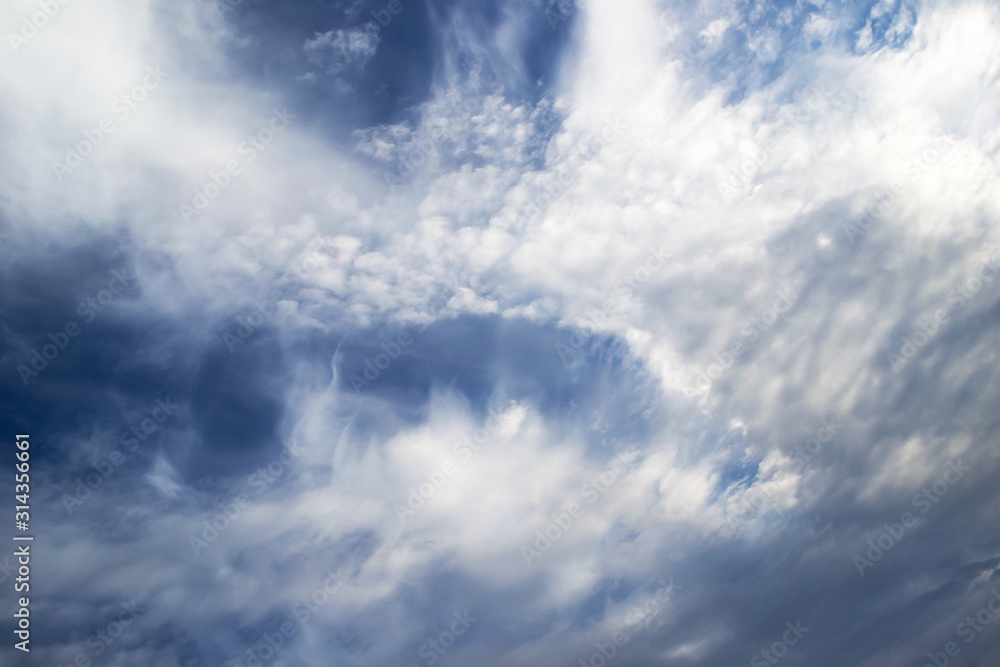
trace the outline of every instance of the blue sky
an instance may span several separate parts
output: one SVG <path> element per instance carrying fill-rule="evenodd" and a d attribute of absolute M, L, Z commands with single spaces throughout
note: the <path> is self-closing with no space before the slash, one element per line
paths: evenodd
<path fill-rule="evenodd" d="M 1000 323 L 1000 123 L 1000 9 L 986 0 L 771 1 L 437 0 L 58 3 L 12 0 L 0 10 L 5 39 L 0 70 L 0 396 L 2 432 L 32 434 L 32 653 L 1 646 L 2 664 L 180 667 L 274 665 L 694 666 L 998 664 L 1000 635 L 990 600 L 1000 600 L 997 330 Z M 12 576 L 0 555 L 0 583 L 13 610 Z"/>

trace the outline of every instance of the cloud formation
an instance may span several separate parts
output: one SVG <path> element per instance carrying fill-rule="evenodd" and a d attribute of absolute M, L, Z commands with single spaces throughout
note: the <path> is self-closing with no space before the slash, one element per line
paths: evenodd
<path fill-rule="evenodd" d="M 362 67 L 375 54 L 378 43 L 378 34 L 361 28 L 355 28 L 347 30 L 341 29 L 318 34 L 312 39 L 305 41 L 304 48 L 309 63 L 325 66 L 328 73 L 337 73 L 350 66 Z"/>
<path fill-rule="evenodd" d="M 51 4 L 13 0 L 0 11 L 9 32 L 0 70 L 0 141 L 9 160 L 0 168 L 0 316 L 6 432 L 32 433 L 35 547 L 32 656 L 3 646 L 5 664 L 225 665 L 539 665 L 924 664 L 953 642 L 969 665 L 996 663 L 999 625 L 976 619 L 997 584 L 1000 550 L 991 522 L 998 506 L 996 335 L 1000 297 L 996 144 L 1000 135 L 1000 13 L 992 2 L 611 2 L 329 2 L 297 12 L 264 0 Z"/>

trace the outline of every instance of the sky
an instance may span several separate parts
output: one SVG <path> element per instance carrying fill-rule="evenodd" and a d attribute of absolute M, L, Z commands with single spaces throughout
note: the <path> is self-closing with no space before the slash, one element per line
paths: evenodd
<path fill-rule="evenodd" d="M 30 434 L 30 592 L 15 593 L 18 541 L 0 552 L 0 580 L 7 619 L 0 664 L 128 667 L 381 666 L 988 666 L 1000 664 L 1000 489 L 1000 155 L 1000 6 L 988 0 L 172 0 L 7 0 L 0 16 L 0 431 L 5 442 L 3 496 L 14 514 L 16 434 Z M 30 653 L 15 647 L 18 597 L 30 595 Z"/>

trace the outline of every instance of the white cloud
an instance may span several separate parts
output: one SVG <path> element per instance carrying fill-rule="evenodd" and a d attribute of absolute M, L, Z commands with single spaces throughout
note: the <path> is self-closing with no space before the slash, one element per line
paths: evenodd
<path fill-rule="evenodd" d="M 940 456 L 961 453 L 930 438 L 909 437 L 872 463 L 870 437 L 889 427 L 928 428 L 930 406 L 905 408 L 911 386 L 884 365 L 886 353 L 973 268 L 972 251 L 995 236 L 1000 54 L 1000 14 L 988 3 L 927 2 L 917 19 L 901 11 L 884 38 L 895 48 L 878 48 L 873 27 L 889 6 L 878 4 L 857 42 L 862 55 L 837 50 L 834 36 L 850 27 L 833 13 L 808 20 L 803 35 L 826 48 L 792 53 L 783 72 L 733 101 L 725 77 L 717 84 L 683 56 L 686 36 L 713 44 L 736 26 L 731 12 L 690 21 L 658 3 L 581 2 L 569 58 L 545 103 L 538 105 L 446 75 L 412 122 L 355 131 L 353 151 L 340 148 L 308 122 L 291 123 L 192 224 L 183 224 L 177 207 L 233 158 L 247 135 L 266 127 L 276 101 L 249 81 L 228 82 L 221 46 L 239 43 L 217 13 L 200 4 L 68 5 L 43 33 L 0 66 L 5 155 L 0 190 L 16 234 L 33 225 L 58 231 L 72 215 L 97 230 L 126 229 L 134 242 L 147 306 L 158 313 L 195 312 L 188 325 L 208 339 L 322 240 L 328 249 L 273 315 L 281 340 L 464 315 L 528 319 L 538 326 L 586 323 L 610 299 L 616 307 L 596 326 L 623 341 L 659 380 L 670 428 L 642 443 L 629 471 L 531 568 L 518 550 L 609 463 L 577 434 L 566 435 L 556 415 L 526 403 L 505 406 L 504 429 L 401 528 L 393 507 L 429 471 L 440 470 L 454 440 L 483 426 L 458 391 L 440 391 L 416 417 L 376 396 L 340 393 L 341 355 L 300 363 L 286 422 L 307 451 L 286 480 L 268 489 L 194 565 L 189 564 L 188 536 L 218 512 L 187 504 L 151 519 L 150 536 L 126 556 L 77 527 L 60 527 L 78 554 L 54 584 L 70 589 L 99 567 L 128 575 L 88 582 L 90 594 L 132 598 L 136 585 L 149 597 L 151 627 L 183 617 L 208 626 L 237 611 L 251 624 L 288 611 L 329 561 L 349 553 L 354 579 L 343 595 L 323 608 L 293 653 L 309 665 L 327 651 L 320 628 L 346 627 L 371 638 L 391 619 L 395 635 L 335 657 L 363 665 L 389 660 L 426 634 L 418 606 L 400 593 L 442 567 L 464 580 L 474 600 L 494 604 L 497 627 L 523 614 L 541 629 L 519 643 L 512 662 L 469 645 L 474 664 L 547 664 L 592 641 L 571 613 L 607 578 L 664 576 L 660 569 L 696 561 L 737 506 L 763 488 L 769 502 L 753 524 L 751 545 L 786 526 L 763 515 L 813 510 L 849 469 L 857 498 L 873 503 L 918 484 Z M 161 64 L 170 77 L 64 184 L 54 180 L 51 164 L 141 78 L 145 66 Z M 803 295 L 704 396 L 684 392 L 771 302 L 786 282 L 800 283 Z M 831 412 L 849 416 L 856 433 L 810 471 L 791 471 L 785 454 L 805 431 L 799 425 Z M 305 43 L 309 61 L 334 73 L 366 65 L 379 39 L 353 28 L 322 33 Z M 949 397 L 983 369 L 988 346 L 949 347 L 946 366 L 932 350 L 916 362 Z M 704 656 L 732 637 L 727 617 L 693 635 L 669 636 L 660 652 Z M 855 244 L 844 229 L 897 181 L 900 194 Z M 160 459 L 146 479 L 171 502 L 188 503 L 175 468 Z M 494 38 L 505 59 L 516 54 L 521 15 L 508 17 Z M 669 261 L 629 288 L 652 248 L 670 253 Z M 363 410 L 393 434 L 355 435 L 353 420 Z M 762 63 L 778 62 L 776 30 L 752 45 Z M 17 1 L 4 7 L 4 20 L 12 24 L 34 5 Z M 85 53 L 93 69 L 74 74 L 65 66 Z M 984 391 L 968 410 L 988 413 L 991 393 Z M 748 468 L 746 485 L 724 472 L 735 463 Z M 213 593 L 191 605 L 182 584 Z M 736 173 L 741 186 L 731 198 L 719 190 Z M 985 295 L 970 311 L 984 314 L 997 297 Z M 158 10 L 172 13 L 171 31 L 158 27 Z M 722 447 L 718 433 L 750 441 Z M 403 181 L 391 190 L 385 171 Z M 806 479 L 823 490 L 807 496 Z"/>
<path fill-rule="evenodd" d="M 308 61 L 313 64 L 324 67 L 328 73 L 336 74 L 348 68 L 362 68 L 375 55 L 379 40 L 378 34 L 360 26 L 348 29 L 338 29 L 319 34 L 305 42 L 304 47 Z"/>

